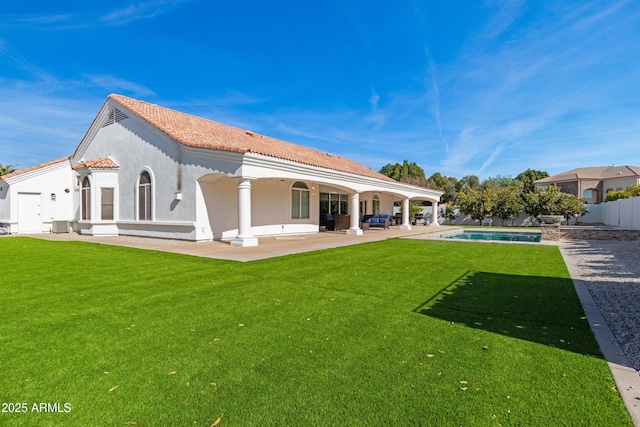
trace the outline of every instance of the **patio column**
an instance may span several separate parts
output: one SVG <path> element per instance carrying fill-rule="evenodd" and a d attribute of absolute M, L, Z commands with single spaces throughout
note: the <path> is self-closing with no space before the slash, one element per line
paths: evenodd
<path fill-rule="evenodd" d="M 354 193 L 351 197 L 350 220 L 350 227 L 347 231 L 347 234 L 354 235 L 362 235 L 363 231 L 360 227 L 359 199 L 359 193 Z"/>
<path fill-rule="evenodd" d="M 430 224 L 430 226 L 439 226 L 438 217 L 439 212 L 438 207 L 438 202 L 433 200 L 432 205 L 432 220 Z"/>
<path fill-rule="evenodd" d="M 238 235 L 231 242 L 231 246 L 236 246 L 245 247 L 258 245 L 258 239 L 251 234 L 251 178 L 241 178 L 238 183 Z"/>
<path fill-rule="evenodd" d="M 402 224 L 399 229 L 406 230 L 411 230 L 411 227 L 409 217 L 409 198 L 408 198 L 404 200 L 403 199 L 402 210 Z"/>

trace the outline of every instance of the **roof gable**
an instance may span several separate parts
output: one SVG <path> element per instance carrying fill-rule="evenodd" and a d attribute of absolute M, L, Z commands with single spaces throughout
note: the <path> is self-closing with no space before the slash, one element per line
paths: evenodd
<path fill-rule="evenodd" d="M 243 154 L 248 152 L 308 165 L 394 182 L 394 180 L 352 160 L 256 133 L 177 111 L 112 93 L 108 98 L 116 102 L 140 118 L 164 133 L 177 142 L 186 146 L 207 149 L 235 152 Z"/>

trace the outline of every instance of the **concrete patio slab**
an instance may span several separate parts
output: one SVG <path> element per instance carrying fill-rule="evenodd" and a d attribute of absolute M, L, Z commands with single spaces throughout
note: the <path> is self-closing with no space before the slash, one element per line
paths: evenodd
<path fill-rule="evenodd" d="M 113 236 L 103 237 L 82 235 L 75 233 L 66 233 L 56 234 L 52 233 L 30 234 L 29 237 L 55 241 L 83 241 L 102 244 L 133 247 L 141 249 L 178 253 L 187 255 L 244 262 L 325 249 L 401 237 L 429 234 L 440 231 L 444 227 L 415 226 L 410 230 L 403 230 L 396 226 L 389 229 L 370 229 L 359 235 L 348 234 L 343 231 L 325 231 L 311 234 L 291 235 L 286 235 L 271 237 L 260 237 L 258 246 L 250 247 L 237 247 L 221 241 L 194 242 L 143 237 L 121 236 Z"/>

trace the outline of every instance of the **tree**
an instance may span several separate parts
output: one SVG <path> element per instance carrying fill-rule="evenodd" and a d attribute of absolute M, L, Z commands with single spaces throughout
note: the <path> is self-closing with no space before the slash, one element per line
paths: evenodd
<path fill-rule="evenodd" d="M 382 168 L 379 172 L 397 181 L 404 182 L 409 182 L 410 179 L 420 178 L 425 179 L 424 170 L 421 168 L 414 162 L 409 163 L 408 160 L 404 160 L 403 164 L 398 163 L 394 164 L 388 164 L 382 167 Z"/>
<path fill-rule="evenodd" d="M 457 190 L 456 185 L 459 181 L 454 177 L 447 177 L 442 175 L 438 172 L 436 172 L 427 179 L 426 187 L 431 188 L 445 192 L 441 197 L 440 202 L 444 204 L 451 203 L 455 200 Z"/>
<path fill-rule="evenodd" d="M 523 183 L 509 176 L 504 176 L 498 175 L 495 177 L 491 177 L 484 180 L 482 184 L 482 188 L 491 188 L 497 191 L 500 189 L 508 187 L 514 187 L 518 190 L 521 190 L 523 187 Z"/>
<path fill-rule="evenodd" d="M 471 218 L 476 221 L 481 221 L 485 218 L 492 217 L 495 200 L 495 194 L 492 190 L 488 189 L 484 191 L 480 191 L 472 188 L 468 188 L 464 191 L 457 192 L 456 199 L 460 207 L 460 211 Z"/>
<path fill-rule="evenodd" d="M 8 165 L 2 166 L 2 164 L 0 164 L 0 176 L 6 175 L 15 171 L 17 166 L 18 165 Z"/>
<path fill-rule="evenodd" d="M 555 185 L 549 185 L 545 190 L 533 193 L 528 193 L 524 195 L 525 205 L 525 210 L 531 217 L 536 218 L 541 215 L 563 215 L 567 220 L 573 216 L 583 214 L 586 210 L 583 199 L 576 197 L 575 195 L 564 193 Z"/>
<path fill-rule="evenodd" d="M 464 177 L 456 183 L 456 192 L 464 191 L 468 188 L 471 189 L 478 190 L 482 187 L 478 177 L 474 175 L 470 175 Z"/>
<path fill-rule="evenodd" d="M 575 196 L 571 194 L 563 193 L 560 202 L 561 206 L 562 214 L 566 219 L 569 225 L 569 219 L 576 216 L 576 222 L 578 217 L 586 212 L 586 207 L 584 203 L 584 199 Z"/>
<path fill-rule="evenodd" d="M 448 204 L 444 206 L 446 207 L 442 213 L 443 218 L 450 220 L 450 224 L 452 224 L 455 219 L 456 219 L 458 215 L 455 211 L 454 207 Z"/>
<path fill-rule="evenodd" d="M 413 201 L 413 200 L 409 202 L 409 214 L 410 222 L 411 220 L 412 222 L 416 215 L 422 211 L 422 206 L 423 206 L 421 201 Z M 403 204 L 400 204 L 400 212 L 403 212 Z"/>
<path fill-rule="evenodd" d="M 496 200 L 494 209 L 494 213 L 503 223 L 508 220 L 511 220 L 511 224 L 513 227 L 513 221 L 523 208 L 523 203 L 518 187 L 505 187 L 500 189 L 499 189 L 496 195 Z"/>
<path fill-rule="evenodd" d="M 447 185 L 448 181 L 447 177 L 442 175 L 438 172 L 433 173 L 428 179 L 428 182 L 431 184 L 432 188 L 439 190 L 444 190 L 445 186 Z"/>
<path fill-rule="evenodd" d="M 627 198 L 640 196 L 640 185 L 634 184 L 624 190 L 612 191 L 608 192 L 606 196 L 604 202 L 608 202 Z"/>
<path fill-rule="evenodd" d="M 515 179 L 521 182 L 523 186 L 523 193 L 531 193 L 535 192 L 535 188 L 534 181 L 544 178 L 549 177 L 548 173 L 544 171 L 535 170 L 531 169 L 527 169 L 527 170 L 517 175 Z"/>

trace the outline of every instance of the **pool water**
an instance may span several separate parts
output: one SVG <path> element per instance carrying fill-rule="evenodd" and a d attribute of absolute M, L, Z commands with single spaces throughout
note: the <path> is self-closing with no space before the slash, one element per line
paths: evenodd
<path fill-rule="evenodd" d="M 499 231 L 489 231 L 465 230 L 459 233 L 444 235 L 441 237 L 448 239 L 484 240 L 495 241 L 529 242 L 541 242 L 541 237 L 540 233 L 521 232 Z"/>

